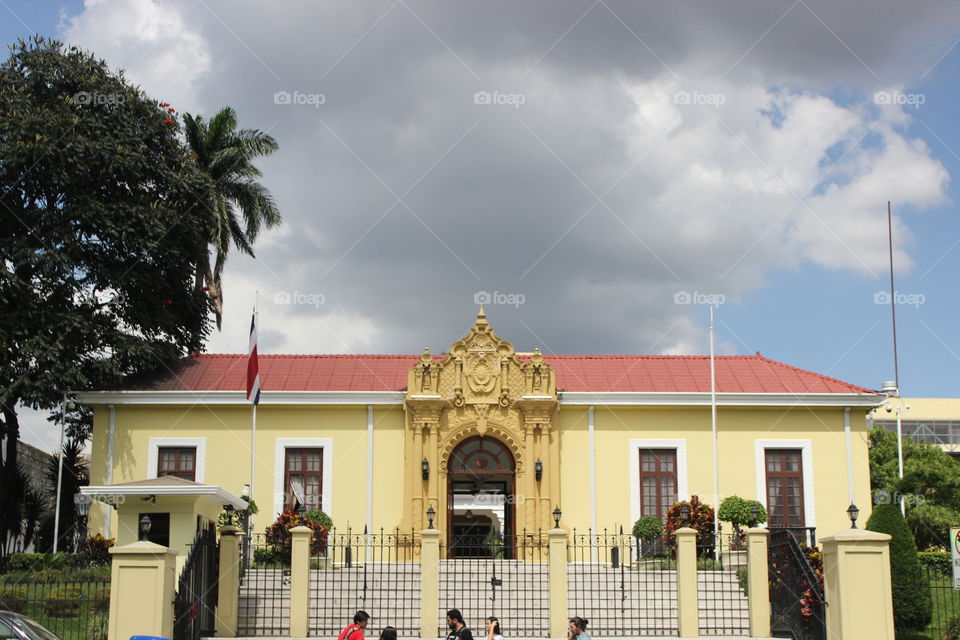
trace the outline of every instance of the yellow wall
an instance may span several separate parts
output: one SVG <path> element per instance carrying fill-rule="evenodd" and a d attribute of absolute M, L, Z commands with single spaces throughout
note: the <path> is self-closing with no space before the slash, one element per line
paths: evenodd
<path fill-rule="evenodd" d="M 815 525 L 819 535 L 825 535 L 850 527 L 845 511 L 848 505 L 846 453 L 843 426 L 843 408 L 808 409 L 722 408 L 718 410 L 719 499 L 735 494 L 748 499 L 766 498 L 757 495 L 756 440 L 798 439 L 811 441 L 814 482 Z M 686 441 L 688 493 L 699 495 L 704 502 L 714 505 L 710 408 L 596 407 L 594 420 L 597 466 L 597 529 L 631 528 L 631 466 L 630 439 L 682 439 Z M 591 525 L 588 421 L 586 407 L 561 407 L 558 421 L 561 431 L 562 504 L 564 526 L 585 529 Z M 861 524 L 869 517 L 870 505 L 865 411 L 853 409 L 850 416 L 856 504 L 861 510 Z"/>
<path fill-rule="evenodd" d="M 903 408 L 901 416 L 902 420 L 960 420 L 960 398 L 900 398 L 899 402 L 902 402 Z M 873 417 L 878 420 L 895 420 L 897 415 L 893 412 L 887 412 L 882 406 L 873 410 Z M 895 408 L 899 399 L 891 398 L 888 403 Z"/>
<path fill-rule="evenodd" d="M 794 409 L 721 407 L 718 412 L 721 499 L 728 494 L 757 499 L 755 439 L 809 439 L 812 443 L 816 526 L 821 537 L 849 527 L 845 511 L 848 505 L 846 459 L 842 408 Z M 254 527 L 261 532 L 273 519 L 276 438 L 333 438 L 333 457 L 325 456 L 324 465 L 332 464 L 332 505 L 324 505 L 338 527 L 362 530 L 367 518 L 367 406 L 262 406 L 258 409 L 256 486 L 254 496 L 261 510 Z M 597 477 L 597 524 L 599 528 L 631 527 L 631 438 L 686 439 L 689 491 L 713 505 L 712 457 L 709 407 L 596 407 L 595 414 Z M 149 437 L 206 437 L 206 484 L 217 484 L 238 495 L 249 476 L 250 410 L 249 406 L 184 407 L 131 405 L 117 407 L 113 483 L 146 479 Z M 398 405 L 374 409 L 374 458 L 373 526 L 390 529 L 401 524 L 404 501 L 404 408 Z M 584 530 L 591 526 L 589 445 L 586 406 L 562 406 L 555 421 L 560 431 L 561 506 L 564 527 Z M 870 512 L 865 414 L 864 409 L 852 409 L 851 418 L 856 501 L 864 523 Z M 91 484 L 104 484 L 108 409 L 98 405 L 95 416 Z M 103 507 L 95 505 L 90 520 L 91 532 L 101 531 Z M 117 521 L 114 515 L 111 534 L 117 536 Z"/>

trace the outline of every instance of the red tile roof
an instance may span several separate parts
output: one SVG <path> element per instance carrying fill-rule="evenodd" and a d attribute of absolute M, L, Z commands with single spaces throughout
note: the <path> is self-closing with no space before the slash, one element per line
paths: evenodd
<path fill-rule="evenodd" d="M 710 392 L 709 356 L 581 355 L 544 355 L 545 360 L 557 371 L 557 389 L 568 391 L 607 392 Z M 418 361 L 418 355 L 259 355 L 259 364 L 263 391 L 406 391 L 408 370 Z M 872 390 L 766 358 L 758 353 L 752 356 L 717 356 L 716 361 L 717 392 L 724 393 L 877 393 Z M 246 354 L 199 354 L 178 362 L 169 374 L 147 380 L 126 388 L 181 391 L 200 390 L 245 390 Z"/>

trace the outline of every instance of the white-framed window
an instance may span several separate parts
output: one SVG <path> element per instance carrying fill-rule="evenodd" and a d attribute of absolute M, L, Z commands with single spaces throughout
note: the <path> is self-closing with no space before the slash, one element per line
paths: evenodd
<path fill-rule="evenodd" d="M 773 491 L 779 503 L 773 506 L 775 510 L 782 511 L 797 506 L 801 508 L 803 515 L 803 527 L 816 527 L 814 492 L 814 483 L 812 449 L 812 441 L 808 439 L 755 439 L 756 489 L 757 498 L 769 512 L 771 508 L 769 493 Z M 799 462 L 800 488 L 792 488 L 790 476 L 797 475 L 793 467 Z M 802 505 L 791 504 L 799 497 L 802 501 Z M 773 470 L 768 478 L 768 464 Z"/>
<path fill-rule="evenodd" d="M 657 486 L 646 486 L 646 500 L 648 508 L 652 502 L 652 492 L 656 491 L 657 503 L 663 500 L 662 492 L 669 492 L 670 487 L 661 487 L 660 484 L 669 479 L 667 471 L 672 464 L 676 499 L 684 500 L 689 498 L 688 489 L 687 445 L 685 439 L 629 439 L 629 458 L 631 501 L 631 519 L 634 523 L 644 512 L 644 480 L 649 484 L 653 480 Z M 644 467 L 653 471 L 645 474 Z M 663 454 L 673 452 L 672 456 Z"/>
<path fill-rule="evenodd" d="M 150 437 L 148 444 L 148 479 L 154 479 L 158 477 L 160 450 L 176 450 L 195 449 L 194 468 L 194 481 L 200 483 L 205 482 L 206 442 L 206 438 L 202 437 L 187 438 L 179 437 Z"/>
<path fill-rule="evenodd" d="M 274 513 L 280 513 L 286 504 L 293 502 L 296 498 L 288 488 L 291 476 L 288 462 L 293 462 L 292 475 L 296 478 L 298 470 L 308 470 L 318 467 L 320 471 L 319 478 L 312 478 L 308 472 L 303 479 L 294 481 L 295 489 L 303 492 L 307 509 L 315 508 L 312 497 L 307 494 L 315 489 L 319 489 L 320 495 L 319 500 L 320 508 L 327 514 L 332 516 L 332 488 L 333 438 L 277 438 L 275 442 L 274 489 L 273 505 Z M 288 457 L 288 450 L 294 455 Z"/>

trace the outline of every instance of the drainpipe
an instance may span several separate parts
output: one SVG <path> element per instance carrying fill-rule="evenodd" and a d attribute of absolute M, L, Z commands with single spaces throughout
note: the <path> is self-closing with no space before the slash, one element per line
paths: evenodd
<path fill-rule="evenodd" d="M 850 421 L 851 407 L 844 407 L 844 428 L 846 452 L 847 470 L 847 478 L 849 503 L 854 505 L 854 479 L 852 461 L 851 428 Z"/>
<path fill-rule="evenodd" d="M 374 410 L 373 405 L 367 405 L 367 484 L 366 507 L 366 515 L 367 529 L 369 533 L 373 533 L 372 523 L 373 507 L 372 503 L 373 497 L 373 474 L 374 452 Z"/>
<path fill-rule="evenodd" d="M 597 494 L 596 471 L 595 417 L 595 407 L 591 404 L 588 408 L 589 461 L 591 514 L 591 529 L 595 534 L 597 530 Z M 591 545 L 591 551 L 592 561 L 596 560 L 595 556 L 596 550 L 595 545 Z"/>
<path fill-rule="evenodd" d="M 116 406 L 111 403 L 108 407 L 108 436 L 105 485 L 113 485 L 113 474 L 116 428 Z M 108 505 L 105 511 L 103 529 L 105 538 L 110 538 L 111 526 L 112 506 Z"/>

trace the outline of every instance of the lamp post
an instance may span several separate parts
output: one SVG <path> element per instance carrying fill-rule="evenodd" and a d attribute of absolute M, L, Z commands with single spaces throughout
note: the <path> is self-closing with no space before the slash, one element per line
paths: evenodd
<path fill-rule="evenodd" d="M 60 440 L 58 452 L 58 468 L 56 492 L 53 550 L 54 554 L 58 551 L 59 535 L 60 511 L 62 488 L 63 460 L 63 445 L 66 425 L 65 416 L 68 409 L 73 409 L 76 404 L 72 401 L 68 401 L 66 393 L 64 393 L 61 408 L 61 427 Z"/>
<path fill-rule="evenodd" d="M 74 497 L 74 502 L 77 519 L 76 526 L 76 539 L 74 547 L 75 552 L 86 546 L 89 505 L 90 498 L 78 492 Z"/>

